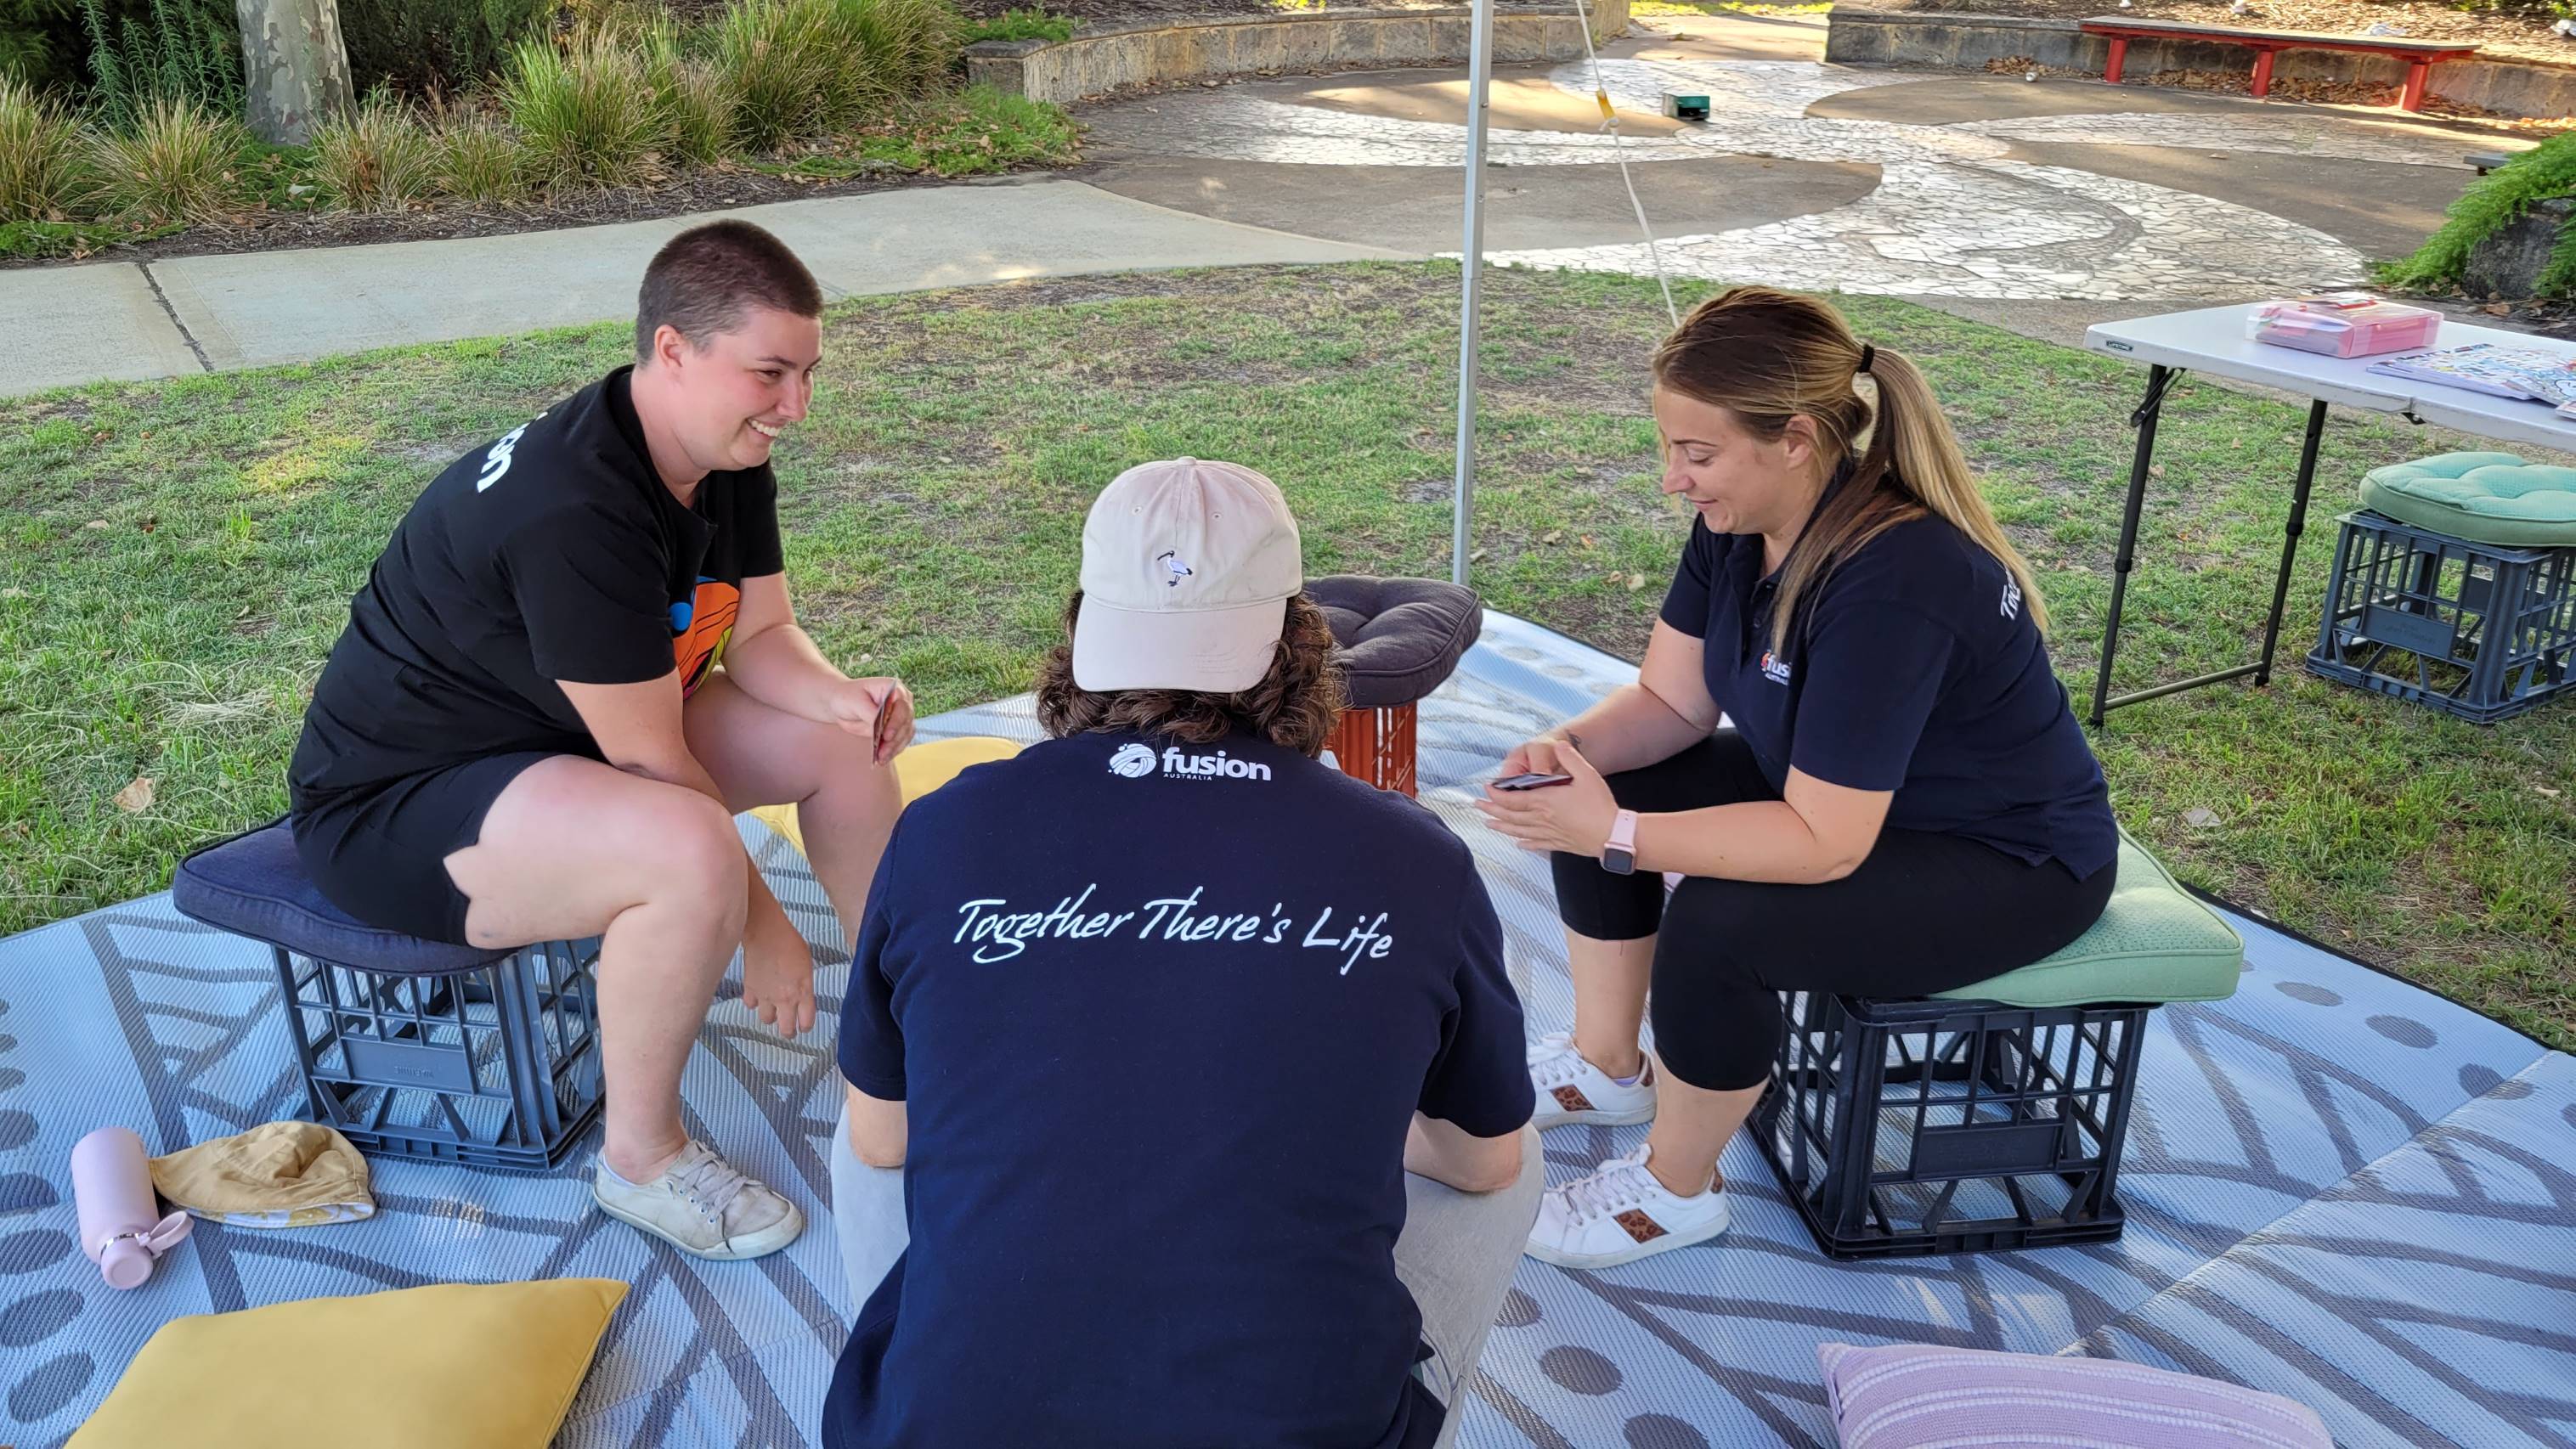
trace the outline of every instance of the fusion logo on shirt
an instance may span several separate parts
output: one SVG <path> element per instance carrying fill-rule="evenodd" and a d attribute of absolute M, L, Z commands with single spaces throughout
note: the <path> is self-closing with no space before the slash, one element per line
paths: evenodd
<path fill-rule="evenodd" d="M 2008 620 L 2016 617 L 2022 600 L 2022 593 L 2016 581 L 2008 580 L 2001 596 L 2000 615 Z"/>
<path fill-rule="evenodd" d="M 1211 779 L 1224 778 L 1266 781 L 1271 780 L 1271 769 L 1265 764 L 1232 758 L 1223 749 L 1212 755 L 1185 755 L 1175 747 L 1167 747 L 1160 759 L 1163 773 L 1186 778 Z"/>
<path fill-rule="evenodd" d="M 1760 658 L 1760 670 L 1765 677 L 1776 684 L 1786 685 L 1790 682 L 1792 667 L 1788 661 L 1779 658 L 1771 651 L 1766 650 Z"/>
<path fill-rule="evenodd" d="M 1166 747 L 1159 756 L 1147 745 L 1131 742 L 1118 749 L 1109 760 L 1109 771 L 1125 779 L 1142 778 L 1159 772 L 1170 777 L 1195 780 L 1233 779 L 1267 781 L 1273 777 L 1269 765 L 1235 758 L 1222 749 L 1212 755 L 1186 754 L 1176 747 Z"/>

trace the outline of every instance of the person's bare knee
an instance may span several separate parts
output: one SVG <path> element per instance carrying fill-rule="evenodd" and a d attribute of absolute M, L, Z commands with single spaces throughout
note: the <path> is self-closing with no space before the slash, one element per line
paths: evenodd
<path fill-rule="evenodd" d="M 788 727 L 793 739 L 791 754 L 796 770 L 806 778 L 809 794 L 831 786 L 834 782 L 855 773 L 892 768 L 875 764 L 872 739 L 831 725 L 799 720 Z"/>
<path fill-rule="evenodd" d="M 900 786 L 892 763 L 876 764 L 865 740 L 844 736 L 844 741 L 818 750 L 811 787 L 799 802 L 799 816 L 809 833 L 856 838 L 874 854 L 881 846 L 902 806 Z"/>
<path fill-rule="evenodd" d="M 702 929 L 719 965 L 743 935 L 747 907 L 748 861 L 732 820 L 717 803 L 693 792 L 680 792 L 660 804 L 638 844 L 638 865 L 648 873 L 641 904 L 653 910 L 663 929 Z"/>
<path fill-rule="evenodd" d="M 730 817 L 715 801 L 686 788 L 632 776 L 591 760 L 562 756 L 531 767 L 496 798 L 476 842 L 448 857 L 448 873 L 469 899 L 468 935 L 476 944 L 496 946 L 603 934 L 630 911 L 651 907 L 660 931 L 686 931 L 720 961 L 741 937 L 748 865 Z"/>
<path fill-rule="evenodd" d="M 875 762 L 871 740 L 825 726 L 815 726 L 796 752 L 792 787 L 809 850 L 819 848 L 828 851 L 845 840 L 868 851 L 872 863 L 901 807 L 901 793 L 893 764 Z"/>
<path fill-rule="evenodd" d="M 892 767 L 874 762 L 872 738 L 794 715 L 754 700 L 720 674 L 690 698 L 684 721 L 690 750 L 720 786 L 731 808 L 805 804 L 819 797 L 843 795 L 872 776 L 891 782 Z"/>

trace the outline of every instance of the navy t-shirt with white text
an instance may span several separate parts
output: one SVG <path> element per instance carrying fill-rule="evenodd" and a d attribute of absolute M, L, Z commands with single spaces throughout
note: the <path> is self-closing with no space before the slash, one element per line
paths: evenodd
<path fill-rule="evenodd" d="M 1782 656 L 1769 646 L 1777 574 L 1765 572 L 1761 535 L 1718 535 L 1696 519 L 1660 617 L 1677 630 L 1703 640 L 1706 685 L 1777 791 L 1791 769 L 1849 789 L 1894 792 L 1885 827 L 1968 837 L 2035 864 L 2055 859 L 2081 880 L 2115 859 L 2118 839 L 2103 775 L 2009 569 L 1946 519 L 1931 514 L 1892 526 L 1857 549 L 1811 590 Z"/>
<path fill-rule="evenodd" d="M 1426 810 L 1291 751 L 1242 734 L 1209 746 L 1098 732 L 1037 744 L 1011 760 L 971 768 L 903 813 L 872 888 L 841 1018 L 840 1065 L 861 1092 L 907 1102 L 907 1252 L 862 1309 L 824 1407 L 823 1440 L 831 1449 L 1246 1445 L 1384 1449 L 1431 1444 L 1443 1412 L 1411 1375 L 1422 1349 L 1419 1313 L 1392 1267 L 1405 1212 L 1402 1148 L 1416 1109 L 1484 1138 L 1517 1131 L 1532 1114 L 1519 1002 L 1506 973 L 1500 927 L 1467 848 Z"/>

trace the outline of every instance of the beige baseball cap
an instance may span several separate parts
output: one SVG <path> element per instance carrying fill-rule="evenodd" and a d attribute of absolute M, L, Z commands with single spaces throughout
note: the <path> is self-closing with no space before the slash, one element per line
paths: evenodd
<path fill-rule="evenodd" d="M 1085 523 L 1080 583 L 1084 594 L 1071 650 L 1075 684 L 1084 690 L 1173 689 L 1227 694 L 1251 688 L 1267 676 L 1284 623 L 1286 602 L 1303 589 L 1298 527 L 1276 485 L 1259 473 L 1236 464 L 1183 457 L 1138 465 L 1113 480 L 1096 499 Z"/>

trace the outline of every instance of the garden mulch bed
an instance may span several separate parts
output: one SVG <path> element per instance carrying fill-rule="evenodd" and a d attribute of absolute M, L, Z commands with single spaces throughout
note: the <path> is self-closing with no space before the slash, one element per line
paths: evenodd
<path fill-rule="evenodd" d="M 80 257 L 0 258 L 0 270 L 101 261 L 149 262 L 177 257 L 487 236 L 642 220 L 742 206 L 878 191 L 911 184 L 957 184 L 956 179 L 894 171 L 831 181 L 798 181 L 743 169 L 720 169 L 697 173 L 650 189 L 615 189 L 572 194 L 524 205 L 442 203 L 399 212 L 373 213 L 274 211 L 201 226 L 147 241 L 116 244 Z"/>
<path fill-rule="evenodd" d="M 2253 0 L 2249 12 L 2233 13 L 2226 0 L 2137 0 L 2124 12 L 2115 0 L 1865 0 L 1874 8 L 2076 20 L 2109 14 L 2243 29 L 2254 28 L 2359 35 L 2375 23 L 2386 23 L 2408 38 L 2471 41 L 2480 45 L 2486 58 L 2576 65 L 2576 41 L 2551 32 L 2553 17 L 2539 11 L 2464 12 L 2438 0 Z"/>
<path fill-rule="evenodd" d="M 2452 308 L 2465 308 L 2464 316 L 2475 324 L 2502 328 L 2560 340 L 2576 340 L 2576 301 L 2538 300 L 2475 304 L 2445 298 Z"/>
<path fill-rule="evenodd" d="M 1312 3 L 1290 6 L 1271 0 L 958 0 L 958 8 L 971 19 L 995 18 L 1012 9 L 1039 8 L 1089 24 L 1324 13 L 1357 9 L 1414 9 L 1459 3 L 1463 0 L 1346 0 L 1342 3 Z M 1517 0 L 1498 0 L 1498 8 L 1513 9 Z M 1543 8 L 1564 9 L 1562 3 L 1549 3 Z M 1518 0 L 1535 7 L 1540 0 Z"/>
<path fill-rule="evenodd" d="M 1105 23 L 1215 16 L 1251 16 L 1283 13 L 1274 0 L 959 0 L 958 9 L 971 19 L 997 18 L 1007 10 L 1037 8 L 1083 22 Z"/>
<path fill-rule="evenodd" d="M 73 256 L 0 257 L 0 270 L 108 261 L 149 262 L 179 257 L 502 235 L 686 215 L 724 208 L 1004 177 L 958 178 L 896 169 L 837 179 L 781 177 L 735 165 L 690 174 L 649 188 L 624 188 L 557 196 L 526 204 L 425 204 L 398 212 L 358 213 L 280 209 L 246 214 L 143 240 L 119 242 Z M 1010 9 L 1037 6 L 1088 25 L 1323 12 L 1329 10 L 1430 8 L 1457 0 L 1392 0 L 1286 7 L 1273 0 L 959 0 L 959 9 L 971 19 L 993 18 Z M 686 20 L 720 9 L 725 0 L 664 0 L 664 7 Z M 1222 83 L 1190 78 L 1166 83 L 1125 87 L 1115 97 Z M 1078 161 L 1064 168 L 1025 168 L 1015 174 L 1081 175 L 1086 166 Z M 1542 6 L 1547 0 L 1497 0 L 1501 7 Z M 1375 60 L 1360 68 L 1385 69 L 1388 63 Z"/>

